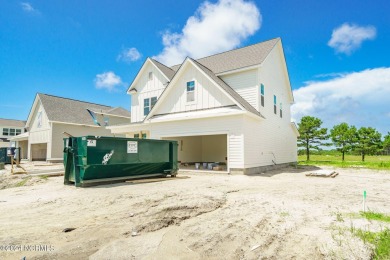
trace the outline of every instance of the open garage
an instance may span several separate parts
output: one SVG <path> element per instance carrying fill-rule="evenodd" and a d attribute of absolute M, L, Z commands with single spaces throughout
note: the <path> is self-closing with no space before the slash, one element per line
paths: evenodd
<path fill-rule="evenodd" d="M 209 170 L 226 171 L 228 168 L 227 161 L 228 159 L 227 136 L 228 135 L 224 134 L 219 135 L 205 135 L 193 136 L 171 137 L 166 137 L 162 139 L 169 140 L 174 140 L 178 142 L 178 159 L 180 163 L 179 165 L 180 169 L 185 170 Z"/>
<path fill-rule="evenodd" d="M 31 144 L 31 160 L 36 161 L 46 161 L 47 157 L 47 143 L 40 143 L 38 144 Z"/>

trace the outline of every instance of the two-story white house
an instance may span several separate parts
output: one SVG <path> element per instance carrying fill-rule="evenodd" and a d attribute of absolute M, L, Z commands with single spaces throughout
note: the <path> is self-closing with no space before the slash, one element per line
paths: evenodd
<path fill-rule="evenodd" d="M 188 57 L 180 64 L 170 67 L 166 66 L 151 58 L 146 60 L 127 91 L 131 96 L 131 123 L 108 127 L 114 134 L 125 134 L 130 137 L 177 140 L 179 144 L 178 158 L 182 165 L 191 165 L 195 163 L 218 162 L 223 165 L 225 170 L 232 173 L 238 172 L 247 174 L 260 172 L 272 167 L 297 162 L 297 140 L 298 132 L 295 124 L 291 122 L 290 106 L 294 102 L 281 40 L 277 38 L 271 40 L 195 60 Z"/>

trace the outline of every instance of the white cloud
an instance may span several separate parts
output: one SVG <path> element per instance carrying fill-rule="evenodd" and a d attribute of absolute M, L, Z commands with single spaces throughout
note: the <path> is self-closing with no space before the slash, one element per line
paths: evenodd
<path fill-rule="evenodd" d="M 20 4 L 22 8 L 25 12 L 32 13 L 34 13 L 39 14 L 39 10 L 35 9 L 30 3 L 26 2 L 21 2 Z"/>
<path fill-rule="evenodd" d="M 376 28 L 372 26 L 360 26 L 352 24 L 344 23 L 339 27 L 333 30 L 331 39 L 329 40 L 328 45 L 333 48 L 339 53 L 351 54 L 352 52 L 360 47 L 363 41 L 368 40 L 373 40 L 376 36 Z"/>
<path fill-rule="evenodd" d="M 383 133 L 390 131 L 390 121 L 386 117 L 390 111 L 390 68 L 376 68 L 352 73 L 346 73 L 341 76 L 331 79 L 323 81 L 312 82 L 294 91 L 295 104 L 292 107 L 292 116 L 295 121 L 299 122 L 302 116 L 310 115 L 322 119 L 326 127 L 333 127 L 333 125 L 344 122 L 358 126 L 370 126 L 375 127 Z"/>
<path fill-rule="evenodd" d="M 193 16 L 189 17 L 184 27 L 180 33 L 165 32 L 162 37 L 164 48 L 162 52 L 154 58 L 165 64 L 170 65 L 181 63 L 187 56 L 194 58 L 198 58 L 232 49 L 238 46 L 249 36 L 254 34 L 261 27 L 261 15 L 259 10 L 254 3 L 243 0 L 220 0 L 216 3 L 212 3 L 205 1 L 197 10 Z"/>
<path fill-rule="evenodd" d="M 142 56 L 142 55 L 137 49 L 133 47 L 134 48 L 129 48 L 122 50 L 122 51 L 117 57 L 117 61 L 123 61 L 128 63 L 133 62 L 139 60 Z"/>
<path fill-rule="evenodd" d="M 105 72 L 101 74 L 97 74 L 94 81 L 97 89 L 105 89 L 109 91 L 112 91 L 116 89 L 116 87 L 124 85 L 124 84 L 119 76 L 117 76 L 114 72 L 110 71 L 109 72 Z"/>

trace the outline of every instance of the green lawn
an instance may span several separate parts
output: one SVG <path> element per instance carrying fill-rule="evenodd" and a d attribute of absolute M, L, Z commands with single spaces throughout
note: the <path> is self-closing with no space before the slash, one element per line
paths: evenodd
<path fill-rule="evenodd" d="M 302 155 L 298 156 L 299 165 L 325 165 L 348 168 L 349 167 L 361 167 L 375 169 L 381 169 L 390 170 L 390 156 L 365 156 L 365 162 L 361 162 L 361 156 L 351 155 L 346 155 L 343 163 L 341 159 L 341 154 L 339 155 L 310 155 L 310 161 L 306 161 L 306 155 Z"/>

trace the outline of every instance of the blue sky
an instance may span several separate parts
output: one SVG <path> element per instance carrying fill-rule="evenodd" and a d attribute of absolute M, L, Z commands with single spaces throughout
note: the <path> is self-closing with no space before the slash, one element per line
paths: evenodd
<path fill-rule="evenodd" d="M 339 1 L 270 0 L 258 1 L 230 0 L 210 1 L 65 1 L 0 1 L 0 118 L 26 119 L 35 95 L 39 92 L 110 105 L 130 108 L 130 98 L 125 92 L 147 56 L 153 56 L 167 63 L 173 63 L 187 55 L 196 58 L 278 37 L 282 38 L 291 82 L 296 102 L 293 108 L 293 118 L 298 121 L 304 115 L 319 116 L 328 127 L 343 121 L 359 126 L 375 126 L 383 133 L 390 131 L 390 15 L 390 2 L 385 0 Z"/>

